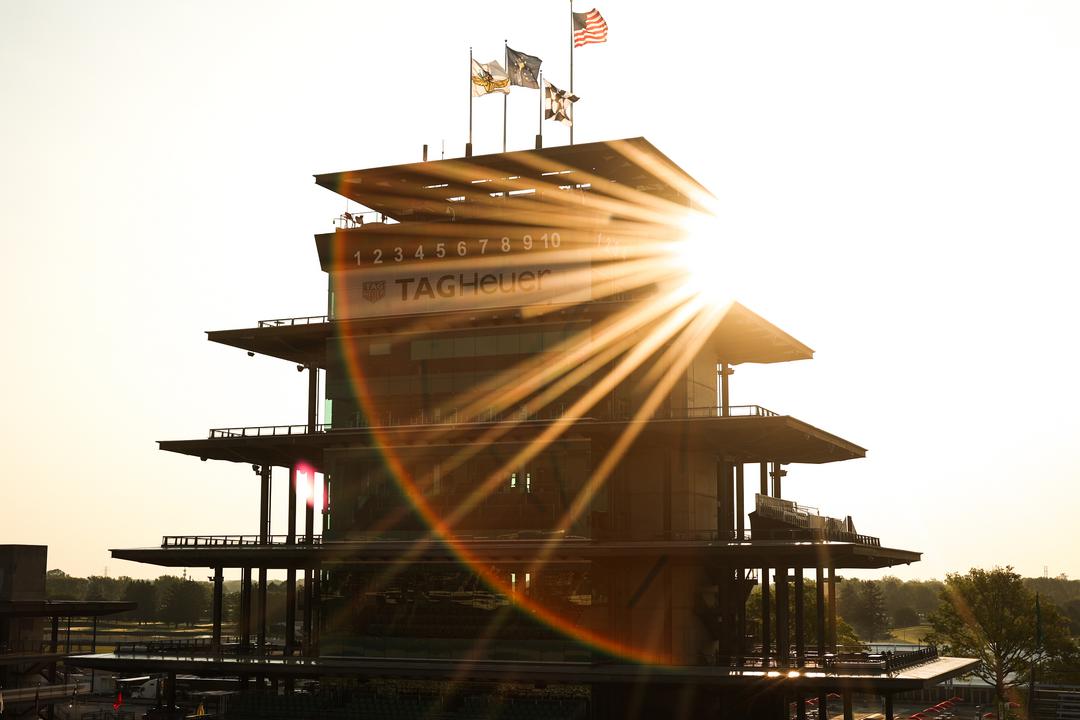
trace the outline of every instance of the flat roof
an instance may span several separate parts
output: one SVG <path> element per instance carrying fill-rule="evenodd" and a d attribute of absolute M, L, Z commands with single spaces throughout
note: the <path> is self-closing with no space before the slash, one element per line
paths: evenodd
<path fill-rule="evenodd" d="M 563 539 L 554 542 L 538 540 L 457 540 L 471 554 L 493 564 L 508 563 L 521 565 L 542 552 L 548 553 L 548 564 L 588 563 L 592 561 L 618 557 L 664 556 L 673 562 L 712 563 L 716 565 L 814 567 L 820 564 L 852 569 L 875 569 L 918 562 L 922 556 L 919 552 L 846 542 L 824 542 L 668 540 L 632 541 Z M 113 558 L 168 567 L 231 567 L 302 568 L 316 564 L 392 564 L 407 558 L 410 563 L 459 563 L 459 557 L 449 545 L 439 540 L 341 540 L 309 545 L 227 545 L 110 549 Z"/>
<path fill-rule="evenodd" d="M 523 422 L 506 431 L 500 442 L 530 442 L 542 428 L 560 422 L 572 425 L 562 436 L 567 440 L 616 437 L 632 424 L 647 424 L 635 442 L 664 441 L 685 442 L 689 449 L 704 449 L 727 456 L 735 463 L 773 462 L 818 464 L 865 457 L 867 451 L 862 447 L 789 416 L 763 416 L 702 417 L 665 420 L 622 421 L 585 418 L 566 420 Z M 303 461 L 322 472 L 323 451 L 330 449 L 403 449 L 429 447 L 434 443 L 450 446 L 471 443 L 497 423 L 462 423 L 455 425 L 408 425 L 334 429 L 312 433 L 255 434 L 187 440 L 159 441 L 160 449 L 201 458 L 289 468 Z"/>
<path fill-rule="evenodd" d="M 490 203 L 492 193 L 522 192 L 539 187 L 560 188 L 591 184 L 590 194 L 600 197 L 614 197 L 632 202 L 638 192 L 690 205 L 694 196 L 709 195 L 705 188 L 643 137 L 625 139 L 412 163 L 315 175 L 315 183 L 397 221 L 424 219 L 448 219 L 448 212 L 457 213 L 474 201 Z M 610 205 L 600 205 L 598 213 L 611 214 Z M 528 196 L 516 196 L 513 200 L 526 201 Z"/>
<path fill-rule="evenodd" d="M 445 679 L 481 682 L 539 681 L 568 684 L 701 684 L 744 687 L 749 684 L 793 690 L 844 689 L 872 692 L 895 692 L 927 688 L 971 671 L 979 661 L 967 658 L 941 657 L 894 673 L 875 675 L 807 670 L 793 677 L 784 672 L 767 672 L 761 669 L 706 666 L 663 666 L 622 663 L 487 661 L 456 659 L 323 656 L 318 658 L 278 658 L 195 656 L 178 653 L 130 654 L 105 653 L 75 657 L 69 663 L 77 667 L 125 672 L 170 672 L 200 675 L 256 675 L 298 677 L 362 676 L 367 677 Z"/>
<path fill-rule="evenodd" d="M 107 615 L 133 610 L 137 607 L 137 602 L 119 601 L 32 600 L 28 601 L 0 601 L 0 617 L 87 617 Z"/>
<path fill-rule="evenodd" d="M 249 328 L 206 332 L 209 340 L 250 352 L 275 357 L 300 364 L 322 368 L 327 366 L 327 342 L 334 338 L 386 335 L 397 338 L 445 332 L 477 332 L 484 329 L 527 326 L 558 322 L 597 320 L 621 312 L 638 301 L 599 301 L 575 305 L 547 306 L 543 315 L 531 317 L 515 312 L 514 307 L 482 311 L 472 310 L 432 315 L 412 315 L 289 324 L 288 320 L 274 321 L 282 324 Z M 735 302 L 718 323 L 704 347 L 714 356 L 733 365 L 748 363 L 773 363 L 812 359 L 814 350 L 743 305 Z M 478 319 L 487 320 L 491 324 L 478 324 Z"/>

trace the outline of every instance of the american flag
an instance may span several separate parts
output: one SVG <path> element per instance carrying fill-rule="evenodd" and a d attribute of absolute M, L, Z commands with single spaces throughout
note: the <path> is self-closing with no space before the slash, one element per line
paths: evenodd
<path fill-rule="evenodd" d="M 607 23 L 596 8 L 584 13 L 572 13 L 574 31 L 573 35 L 575 48 L 591 43 L 599 43 L 606 42 L 608 31 Z"/>

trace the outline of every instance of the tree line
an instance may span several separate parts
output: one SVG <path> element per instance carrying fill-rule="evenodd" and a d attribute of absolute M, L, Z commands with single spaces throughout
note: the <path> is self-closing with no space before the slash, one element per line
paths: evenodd
<path fill-rule="evenodd" d="M 114 578 L 103 576 L 73 577 L 58 569 L 52 569 L 46 573 L 46 596 L 53 600 L 118 600 L 138 603 L 136 609 L 116 617 L 137 623 L 158 622 L 179 626 L 209 621 L 211 616 L 213 585 L 208 581 L 199 581 L 186 576 L 163 575 L 153 580 L 143 580 L 122 576 Z M 267 585 L 267 604 L 268 620 L 271 624 L 284 623 L 286 600 L 285 583 L 271 580 Z M 239 618 L 240 596 L 240 581 L 232 580 L 224 582 L 222 604 L 223 622 L 235 625 Z M 298 583 L 298 608 L 302 606 L 302 583 Z M 259 584 L 255 581 L 252 588 L 257 590 Z"/>

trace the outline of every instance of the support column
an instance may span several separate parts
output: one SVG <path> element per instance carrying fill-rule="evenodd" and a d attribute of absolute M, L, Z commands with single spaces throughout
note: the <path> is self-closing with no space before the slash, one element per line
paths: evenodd
<path fill-rule="evenodd" d="M 782 463 L 778 462 L 774 462 L 772 465 L 773 491 L 772 496 L 778 499 L 782 497 L 782 479 L 787 473 L 782 467 Z"/>
<path fill-rule="evenodd" d="M 802 692 L 796 693 L 796 716 L 797 720 L 807 720 L 806 701 L 806 697 Z"/>
<path fill-rule="evenodd" d="M 295 651 L 296 590 L 296 570 L 293 566 L 287 570 L 286 587 L 286 617 L 284 647 L 284 655 L 291 656 Z M 291 466 L 289 474 L 288 498 L 287 544 L 292 545 L 296 543 L 296 505 L 297 499 L 296 488 L 297 474 L 295 466 Z"/>
<path fill-rule="evenodd" d="M 894 720 L 894 716 L 893 697 L 891 693 L 886 693 L 884 697 L 885 707 L 885 720 Z"/>
<path fill-rule="evenodd" d="M 844 689 L 842 693 L 843 707 L 843 716 L 844 720 L 854 720 L 853 711 L 853 702 L 852 691 L 849 689 Z"/>
<path fill-rule="evenodd" d="M 823 666 L 826 652 L 825 591 L 824 568 L 819 564 L 815 569 L 816 595 L 816 644 L 819 667 Z M 818 702 L 818 707 L 823 709 L 827 708 L 827 691 L 823 689 L 819 691 Z M 819 717 L 823 718 L 827 717 L 827 713 L 823 710 Z"/>
<path fill-rule="evenodd" d="M 763 462 L 759 464 L 760 480 L 759 494 L 765 496 L 769 496 L 768 475 L 768 463 Z"/>
<path fill-rule="evenodd" d="M 776 569 L 776 632 L 778 667 L 785 668 L 790 666 L 790 648 L 789 641 L 790 631 L 788 573 L 787 567 L 781 567 Z"/>
<path fill-rule="evenodd" d="M 795 614 L 794 622 L 797 666 L 801 668 L 805 668 L 806 662 L 805 623 L 804 578 L 803 567 L 795 567 L 794 572 Z"/>
<path fill-rule="evenodd" d="M 168 710 L 168 716 L 172 717 L 173 710 L 176 706 L 176 672 L 169 672 L 167 676 L 167 692 L 166 699 Z"/>
<path fill-rule="evenodd" d="M 721 402 L 720 413 L 722 417 L 730 417 L 729 376 L 734 372 L 726 362 L 720 363 L 721 397 Z"/>
<path fill-rule="evenodd" d="M 736 474 L 735 483 L 735 527 L 737 534 L 737 539 L 741 541 L 744 537 L 747 514 L 745 508 L 744 486 L 745 482 L 745 464 L 739 463 L 735 465 Z"/>
<path fill-rule="evenodd" d="M 91 648 L 91 653 L 96 653 L 96 639 L 97 633 L 98 617 L 94 616 L 92 619 L 92 625 Z"/>
<path fill-rule="evenodd" d="M 771 655 L 771 625 L 772 621 L 770 607 L 770 579 L 771 569 L 767 567 L 763 567 L 761 573 L 761 624 L 762 658 L 763 668 L 768 667 L 768 661 Z"/>
<path fill-rule="evenodd" d="M 252 603 L 251 568 L 241 568 L 240 629 L 240 636 L 239 641 L 241 653 L 246 655 L 250 650 L 251 617 Z"/>
<path fill-rule="evenodd" d="M 819 662 L 823 659 L 826 652 L 826 631 L 825 608 L 825 589 L 824 568 L 820 565 L 815 568 L 816 598 L 816 609 L 815 628 L 816 646 Z"/>
<path fill-rule="evenodd" d="M 312 565 L 308 564 L 305 568 L 303 627 L 303 654 L 310 657 L 313 638 L 312 629 L 314 594 L 314 576 Z M 311 552 L 314 542 L 314 493 L 315 485 L 314 470 L 310 468 L 307 474 L 307 499 L 305 509 L 305 544 L 307 548 L 306 554 L 311 558 L 315 554 Z"/>
<path fill-rule="evenodd" d="M 259 588 L 256 598 L 257 602 L 256 623 L 257 650 L 259 654 L 266 654 L 267 650 L 267 633 L 268 619 L 267 596 L 267 568 L 263 567 L 258 569 L 258 578 Z"/>
<path fill-rule="evenodd" d="M 717 525 L 718 537 L 722 540 L 728 538 L 732 533 L 734 529 L 733 517 L 734 513 L 734 501 L 732 463 L 722 459 L 717 465 Z"/>
<path fill-rule="evenodd" d="M 829 613 L 828 634 L 828 643 L 833 653 L 837 653 L 837 604 L 835 576 L 835 568 L 831 566 L 828 569 L 828 609 Z"/>
<path fill-rule="evenodd" d="M 212 651 L 218 654 L 221 650 L 222 636 L 223 584 L 223 567 L 214 567 L 212 602 Z"/>
<path fill-rule="evenodd" d="M 307 369 L 309 373 L 308 400 L 308 432 L 312 433 L 316 432 L 317 424 L 318 400 L 318 368 L 313 366 L 308 366 Z"/>

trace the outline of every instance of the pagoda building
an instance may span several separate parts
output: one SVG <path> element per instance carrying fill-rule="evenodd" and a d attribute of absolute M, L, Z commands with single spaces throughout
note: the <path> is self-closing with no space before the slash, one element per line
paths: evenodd
<path fill-rule="evenodd" d="M 257 327 L 209 332 L 210 341 L 288 361 L 309 373 L 306 423 L 212 429 L 205 438 L 160 442 L 162 450 L 255 467 L 262 491 L 243 535 L 164 537 L 159 547 L 112 550 L 116 558 L 169 567 L 207 567 L 215 579 L 212 638 L 201 651 L 128 648 L 86 659 L 88 668 L 240 676 L 252 691 L 288 694 L 299 678 L 316 678 L 327 685 L 394 677 L 479 687 L 513 682 L 588 688 L 587 699 L 549 714 L 609 718 L 670 716 L 674 707 L 686 717 L 804 718 L 829 706 L 851 718 L 853 693 L 880 695 L 889 718 L 894 694 L 928 687 L 971 670 L 972 659 L 939 657 L 932 647 L 882 654 L 837 645 L 836 584 L 840 570 L 885 568 L 918 561 L 920 555 L 857 532 L 851 517 L 828 517 L 796 501 L 809 489 L 787 477 L 794 466 L 862 459 L 866 449 L 780 411 L 729 402 L 734 367 L 809 360 L 813 350 L 733 299 L 723 297 L 722 274 L 709 278 L 725 241 L 707 232 L 711 195 L 644 138 L 319 174 L 315 182 L 367 209 L 344 214 L 314 242 L 328 285 L 326 315 L 260 321 Z M 227 643 L 221 624 L 225 570 L 241 574 L 239 638 Z M 280 633 L 267 621 L 267 572 L 286 571 L 286 620 Z M 286 483 L 287 527 L 270 527 L 273 470 Z M 457 703 L 446 717 L 469 717 L 470 704 Z"/>

